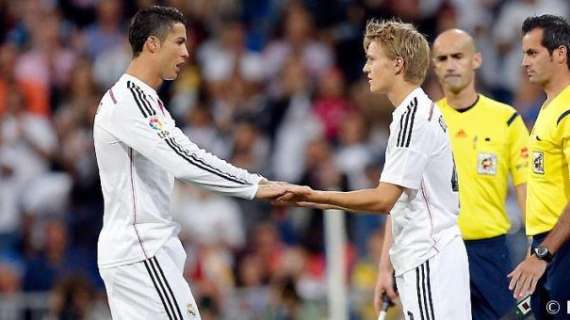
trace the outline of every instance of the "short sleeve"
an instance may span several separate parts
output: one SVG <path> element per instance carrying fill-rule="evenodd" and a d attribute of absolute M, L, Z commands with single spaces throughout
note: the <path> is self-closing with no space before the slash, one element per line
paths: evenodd
<path fill-rule="evenodd" d="M 410 189 L 419 189 L 424 171 L 428 161 L 428 157 L 431 152 L 433 141 L 433 135 L 426 119 L 417 119 L 407 126 L 405 125 L 397 127 L 400 129 L 391 132 L 390 138 L 391 144 L 386 153 L 386 161 L 379 181 L 396 185 Z"/>
<path fill-rule="evenodd" d="M 528 159 L 529 155 L 528 148 L 528 141 L 529 135 L 528 130 L 521 117 L 515 112 L 511 117 L 507 123 L 508 127 L 509 163 L 509 170 L 511 174 L 514 186 L 527 182 L 527 177 Z"/>
<path fill-rule="evenodd" d="M 570 170 L 570 110 L 566 110 L 557 118 L 556 129 L 557 135 L 557 139 L 561 145 L 565 160 Z"/>

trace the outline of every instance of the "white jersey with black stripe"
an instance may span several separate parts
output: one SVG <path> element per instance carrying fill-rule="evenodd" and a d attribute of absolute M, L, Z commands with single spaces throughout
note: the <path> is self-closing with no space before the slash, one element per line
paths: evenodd
<path fill-rule="evenodd" d="M 176 127 L 173 119 L 164 107 L 155 90 L 135 77 L 124 74 L 114 86 L 103 96 L 96 115 L 94 125 L 94 135 L 96 154 L 104 199 L 104 211 L 103 224 L 98 243 L 98 263 L 101 268 L 111 267 L 136 262 L 150 258 L 170 239 L 177 236 L 180 227 L 173 220 L 170 211 L 171 195 L 175 178 L 198 185 L 210 190 L 238 197 L 250 199 L 254 197 L 261 177 L 235 167 L 197 147 Z"/>
<path fill-rule="evenodd" d="M 418 266 L 436 254 L 454 238 L 461 235 L 456 221 L 459 211 L 458 182 L 450 145 L 446 132 L 447 128 L 440 111 L 420 87 L 409 94 L 393 113 L 385 162 L 380 181 L 401 186 L 405 190 L 391 211 L 392 223 L 393 243 L 390 253 L 391 261 L 397 274 L 401 274 Z"/>

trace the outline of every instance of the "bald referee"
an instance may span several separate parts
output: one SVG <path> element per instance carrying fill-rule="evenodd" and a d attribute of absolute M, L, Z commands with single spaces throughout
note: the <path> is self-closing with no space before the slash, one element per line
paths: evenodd
<path fill-rule="evenodd" d="M 437 102 L 448 125 L 448 134 L 451 142 L 459 177 L 459 190 L 461 207 L 458 222 L 467 250 L 469 261 L 472 315 L 474 320 L 499 319 L 514 307 L 515 302 L 509 290 L 506 276 L 512 268 L 506 237 L 511 225 L 505 206 L 509 177 L 512 178 L 519 206 L 524 215 L 528 154 L 527 145 L 528 131 L 519 115 L 514 108 L 491 99 L 477 92 L 475 86 L 475 73 L 482 63 L 481 54 L 477 51 L 473 38 L 463 30 L 451 29 L 440 34 L 434 42 L 432 55 L 435 72 L 443 90 L 445 97 Z"/>

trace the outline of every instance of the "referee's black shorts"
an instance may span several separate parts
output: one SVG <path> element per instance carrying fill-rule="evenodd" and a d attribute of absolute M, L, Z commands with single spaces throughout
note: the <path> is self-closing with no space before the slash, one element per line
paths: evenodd
<path fill-rule="evenodd" d="M 515 305 L 515 301 L 512 293 L 508 288 L 508 280 L 507 275 L 511 272 L 513 268 L 505 235 L 485 239 L 465 241 L 469 262 L 472 320 L 493 320 L 498 319 L 513 309 Z"/>

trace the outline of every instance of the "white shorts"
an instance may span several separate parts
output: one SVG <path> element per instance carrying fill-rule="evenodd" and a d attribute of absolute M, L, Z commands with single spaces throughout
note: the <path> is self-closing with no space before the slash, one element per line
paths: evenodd
<path fill-rule="evenodd" d="M 396 277 L 396 282 L 403 308 L 403 312 L 406 320 L 437 320 L 441 319 L 466 320 L 472 320 L 471 313 L 468 260 L 464 243 L 461 237 L 457 237 L 446 246 L 437 254 L 419 266 Z"/>
<path fill-rule="evenodd" d="M 189 286 L 183 276 L 186 254 L 178 238 L 173 238 L 157 252 L 155 256 L 141 262 L 115 267 L 100 269 L 100 273 L 105 285 L 112 318 L 116 320 L 145 319 L 189 320 L 201 319 Z"/>

